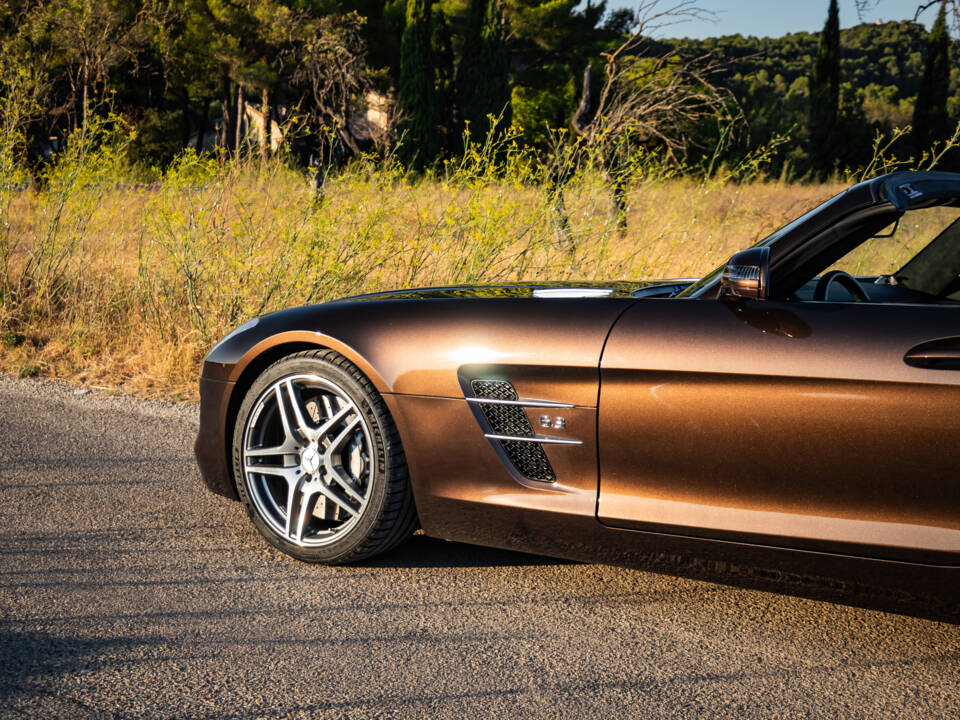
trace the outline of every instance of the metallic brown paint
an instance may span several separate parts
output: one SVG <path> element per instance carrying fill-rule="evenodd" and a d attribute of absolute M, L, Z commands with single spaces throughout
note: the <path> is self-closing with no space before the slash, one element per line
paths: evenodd
<path fill-rule="evenodd" d="M 511 507 L 563 517 L 597 518 L 597 409 L 600 355 L 605 343 L 600 424 L 603 478 L 599 518 L 605 523 L 631 529 L 719 540 L 741 539 L 757 544 L 942 564 L 959 564 L 952 538 L 960 527 L 956 493 L 937 496 L 938 480 L 957 460 L 947 439 L 960 418 L 949 411 L 959 406 L 951 372 L 911 368 L 901 361 L 905 349 L 943 329 L 907 305 L 894 311 L 906 315 L 906 334 L 891 341 L 886 321 L 870 322 L 870 306 L 651 300 L 597 299 L 586 301 L 508 300 L 420 304 L 414 314 L 407 301 L 380 301 L 351 307 L 376 310 L 367 319 L 356 309 L 336 330 L 352 341 L 329 341 L 327 332 L 281 331 L 255 343 L 224 376 L 239 380 L 254 358 L 273 347 L 306 342 L 339 350 L 372 376 L 397 423 L 410 467 L 421 522 L 429 535 L 485 543 L 441 507 L 474 505 L 493 515 Z M 584 441 L 584 445 L 544 447 L 559 479 L 555 486 L 517 483 L 481 433 L 459 386 L 457 377 L 507 377 L 521 397 L 573 403 L 578 407 L 562 410 L 567 420 L 566 435 Z M 704 508 L 746 509 L 784 515 L 760 528 L 748 517 L 736 529 L 692 528 L 635 517 L 636 503 L 652 499 L 691 503 L 691 516 Z M 901 476 L 916 470 L 904 461 L 906 449 L 931 442 L 940 439 L 920 473 L 929 479 L 910 508 L 896 505 L 895 486 L 874 497 L 874 470 L 884 467 Z M 941 541 L 928 549 L 871 543 L 870 528 L 856 525 L 860 521 L 910 524 L 943 531 Z M 204 473 L 219 477 L 217 489 L 229 497 L 232 487 L 225 459 L 217 471 L 214 456 L 228 457 L 225 437 L 212 440 L 208 432 L 198 449 Z M 814 336 L 810 328 L 822 314 L 851 315 L 850 324 L 871 340 L 871 353 L 863 357 L 840 328 Z M 232 382 L 203 381 L 204 407 L 215 408 L 223 420 L 202 425 L 225 427 Z M 801 537 L 796 529 L 812 516 L 848 520 L 845 537 Z M 871 433 L 878 412 L 900 412 L 915 432 Z M 762 425 L 764 438 L 780 438 L 780 445 L 769 442 L 746 474 L 736 461 L 756 443 Z M 866 449 L 835 444 L 838 423 L 870 441 Z M 835 492 L 834 469 L 848 466 L 858 470 L 848 485 Z M 849 386 L 872 373 L 884 379 L 868 395 Z M 629 436 L 622 424 L 632 424 L 637 442 L 613 442 L 610 438 Z M 488 355 L 497 362 L 459 364 L 472 354 Z M 640 466 L 651 485 L 630 484 Z M 536 428 L 540 411 L 532 408 L 527 413 Z M 703 469 L 704 460 L 716 452 L 719 460 Z M 731 408 L 748 413 L 729 422 Z M 944 317 L 951 322 L 957 310 L 944 307 Z M 816 452 L 796 454 L 796 447 L 816 447 Z M 736 485 L 724 487 L 723 478 L 736 477 Z M 553 355 L 558 365 L 540 364 Z M 785 473 L 783 458 L 792 457 Z"/>
<path fill-rule="evenodd" d="M 230 451 L 227 439 L 227 430 L 230 426 L 229 417 L 229 404 L 235 383 L 202 377 L 199 384 L 200 406 L 199 430 L 194 449 L 199 469 L 206 485 L 213 493 L 235 500 L 239 499 L 233 480 L 228 457 Z"/>
<path fill-rule="evenodd" d="M 904 351 L 926 339 L 960 331 L 960 308 L 878 307 L 853 303 L 741 303 L 740 311 L 729 304 L 648 301 L 631 308 L 616 325 L 607 344 L 602 364 L 599 519 L 611 525 L 729 539 L 748 536 L 755 542 L 955 566 L 960 558 L 960 484 L 952 480 L 960 463 L 960 377 L 950 371 L 913 368 L 903 362 Z M 803 325 L 818 331 L 790 336 L 764 329 L 772 318 L 776 327 Z M 759 326 L 741 319 L 762 310 L 765 321 Z"/>
<path fill-rule="evenodd" d="M 601 391 L 599 430 L 603 476 L 599 520 L 624 527 L 624 542 L 642 543 L 629 530 L 648 530 L 665 549 L 672 535 L 680 541 L 742 540 L 761 545 L 936 564 L 959 565 L 953 539 L 960 527 L 955 483 L 939 496 L 944 473 L 958 460 L 947 439 L 960 418 L 949 410 L 960 406 L 951 372 L 912 368 L 901 361 L 905 350 L 942 330 L 904 305 L 906 335 L 893 341 L 867 318 L 869 306 L 832 307 L 769 303 L 739 304 L 702 301 L 598 299 L 586 301 L 497 300 L 460 303 L 429 302 L 412 313 L 407 300 L 364 304 L 339 323 L 323 317 L 347 342 L 312 331 L 280 331 L 256 343 L 222 374 L 229 381 L 202 380 L 203 432 L 197 443 L 198 460 L 213 489 L 229 497 L 235 493 L 228 467 L 228 408 L 245 370 L 262 353 L 289 343 L 309 343 L 338 350 L 370 374 L 396 420 L 408 460 L 421 522 L 428 535 L 498 545 L 475 522 L 463 523 L 461 515 L 492 518 L 508 511 L 554 518 L 551 532 L 564 536 L 563 518 L 581 518 L 597 524 L 597 400 Z M 471 377 L 508 377 L 521 397 L 573 403 L 577 407 L 564 410 L 568 436 L 585 441 L 582 446 L 547 446 L 545 450 L 558 475 L 555 487 L 517 484 L 481 433 L 458 384 L 458 373 Z M 690 516 L 705 508 L 748 509 L 782 516 L 746 517 L 737 528 L 695 528 L 636 517 L 637 502 L 653 499 L 692 503 Z M 875 526 L 857 526 L 857 521 L 909 524 L 941 532 L 929 548 L 877 544 Z M 840 330 L 815 336 L 810 328 L 823 313 L 848 314 L 873 345 L 868 356 L 857 353 Z M 876 486 L 873 471 L 885 467 L 892 473 L 929 479 L 910 508 L 898 506 L 890 479 Z M 798 530 L 810 516 L 849 520 L 840 536 L 804 537 Z M 911 432 L 876 433 L 876 414 L 901 410 Z M 746 473 L 737 465 L 738 449 L 755 447 L 761 427 L 768 442 Z M 906 450 L 924 443 L 933 450 L 924 466 L 915 469 L 903 460 Z M 850 483 L 836 492 L 832 480 L 836 467 L 856 469 Z M 867 446 L 836 444 L 838 421 Z M 848 386 L 871 374 L 884 378 L 866 395 Z M 536 550 L 516 527 L 505 541 L 513 549 Z M 585 558 L 582 535 L 571 547 L 550 550 L 563 557 Z M 631 423 L 638 442 L 612 443 L 625 432 L 622 423 Z M 487 354 L 498 362 L 461 363 L 472 354 Z M 649 485 L 630 484 L 640 466 Z M 604 342 L 602 392 L 597 370 Z M 529 409 L 530 420 L 536 428 L 540 410 Z M 789 417 L 780 411 L 788 405 L 797 409 Z M 806 443 L 817 452 L 796 453 Z M 729 423 L 731 407 L 742 413 Z M 540 364 L 552 355 L 557 365 Z M 716 452 L 719 460 L 701 467 Z M 449 348 L 470 350 L 454 356 Z M 631 338 L 631 326 L 644 331 Z M 649 392 L 661 385 L 659 399 Z M 882 363 L 895 356 L 899 364 Z"/>
<path fill-rule="evenodd" d="M 242 396 L 261 369 L 256 360 L 278 348 L 310 346 L 331 348 L 344 355 L 365 373 L 381 394 L 458 398 L 468 413 L 459 377 L 508 376 L 521 397 L 560 401 L 595 410 L 598 396 L 600 355 L 609 329 L 617 317 L 635 301 L 627 297 L 588 299 L 479 299 L 418 301 L 409 299 L 386 299 L 355 303 L 334 303 L 264 316 L 251 337 L 238 336 L 234 347 L 216 348 L 204 363 L 200 405 L 205 408 L 204 423 L 215 422 L 220 429 L 216 438 L 206 429 L 195 448 L 210 489 L 229 497 L 237 497 L 230 478 L 229 435 L 224 428 L 232 426 L 231 408 L 236 409 Z M 489 447 L 473 417 L 469 431 Z M 596 492 L 596 451 L 591 457 L 594 497 Z M 325 328 L 323 332 L 297 328 Z M 402 439 L 405 429 L 398 421 Z"/>
<path fill-rule="evenodd" d="M 296 348 L 331 347 L 361 368 L 382 395 L 399 428 L 423 530 L 437 537 L 571 558 L 648 566 L 662 554 L 688 554 L 823 574 L 841 574 L 880 584 L 896 580 L 960 597 L 960 484 L 955 480 L 960 457 L 960 374 L 941 367 L 915 367 L 903 361 L 911 349 L 960 337 L 960 307 L 883 306 L 830 303 L 633 299 L 631 291 L 651 284 L 617 284 L 609 298 L 544 300 L 532 297 L 531 285 L 418 290 L 364 297 L 275 313 L 220 343 L 206 359 L 201 384 L 201 427 L 196 450 L 203 477 L 214 492 L 236 497 L 230 472 L 228 435 L 239 400 L 265 364 Z M 549 432 L 580 440 L 582 445 L 545 445 L 557 483 L 518 482 L 483 433 L 463 394 L 462 379 L 508 378 L 521 398 L 564 402 L 565 428 Z M 774 271 L 803 249 L 803 237 L 822 236 L 830 225 L 883 199 L 883 185 L 867 182 L 836 198 L 817 214 L 791 227 L 770 251 Z M 526 410 L 536 429 L 541 409 Z"/>
<path fill-rule="evenodd" d="M 635 300 L 627 298 L 583 299 L 497 299 L 450 301 L 377 300 L 361 303 L 333 303 L 295 310 L 312 312 L 279 313 L 263 318 L 256 330 L 263 337 L 228 362 L 206 359 L 202 376 L 232 382 L 238 381 L 248 365 L 263 353 L 278 345 L 303 343 L 332 348 L 354 362 L 369 377 L 378 391 L 446 397 L 464 397 L 456 375 L 462 365 L 496 364 L 523 367 L 553 367 L 559 384 L 565 384 L 564 377 L 585 370 L 596 376 L 601 349 L 607 333 L 615 318 Z M 584 396 L 574 381 L 570 386 L 577 396 L 564 401 L 595 406 L 596 389 Z M 544 374 L 539 381 L 531 377 L 533 384 L 542 387 Z"/>
<path fill-rule="evenodd" d="M 557 483 L 520 484 L 512 476 L 489 443 L 478 430 L 477 422 L 464 399 L 435 398 L 419 396 L 385 395 L 385 400 L 398 426 L 406 454 L 422 529 L 429 534 L 452 539 L 470 539 L 457 534 L 458 519 L 435 511 L 434 502 L 452 500 L 483 507 L 492 515 L 504 507 L 526 509 L 595 520 L 597 487 L 596 414 L 594 407 L 565 409 L 570 437 L 583 440 L 583 445 L 547 445 L 544 449 L 557 474 Z"/>

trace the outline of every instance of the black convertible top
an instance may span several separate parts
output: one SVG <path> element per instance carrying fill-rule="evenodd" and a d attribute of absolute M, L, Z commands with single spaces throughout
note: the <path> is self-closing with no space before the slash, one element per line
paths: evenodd
<path fill-rule="evenodd" d="M 904 171 L 882 176 L 874 181 L 878 186 L 881 198 L 890 202 L 902 213 L 914 209 L 934 205 L 960 205 L 960 174 L 947 172 L 921 171 L 908 172 Z"/>

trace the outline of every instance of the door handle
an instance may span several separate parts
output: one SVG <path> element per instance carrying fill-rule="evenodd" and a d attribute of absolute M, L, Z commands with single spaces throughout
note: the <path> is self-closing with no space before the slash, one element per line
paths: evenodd
<path fill-rule="evenodd" d="M 960 370 L 960 338 L 952 337 L 922 343 L 909 350 L 904 356 L 904 362 L 909 365 L 921 368 L 947 370 Z"/>

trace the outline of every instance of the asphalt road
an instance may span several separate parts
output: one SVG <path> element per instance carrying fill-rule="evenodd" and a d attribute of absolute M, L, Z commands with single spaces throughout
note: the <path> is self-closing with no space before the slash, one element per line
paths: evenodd
<path fill-rule="evenodd" d="M 833 602 L 800 596 L 788 585 L 776 592 L 597 565 L 573 564 L 416 537 L 385 559 L 349 568 L 314 567 L 288 559 L 261 542 L 239 506 L 204 491 L 190 453 L 197 420 L 195 407 L 92 394 L 80 395 L 64 385 L 0 379 L 0 717 L 72 717 L 233 718 L 279 717 L 382 718 L 555 717 L 559 718 L 760 717 L 960 718 L 960 627 L 921 610 L 908 615 L 881 611 L 840 594 Z"/>

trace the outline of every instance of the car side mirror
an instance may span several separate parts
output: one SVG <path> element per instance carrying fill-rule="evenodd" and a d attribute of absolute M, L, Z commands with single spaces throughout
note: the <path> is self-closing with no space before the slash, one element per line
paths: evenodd
<path fill-rule="evenodd" d="M 769 286 L 769 247 L 754 247 L 735 254 L 728 262 L 721 277 L 719 299 L 748 299 L 761 300 L 767 298 Z"/>

